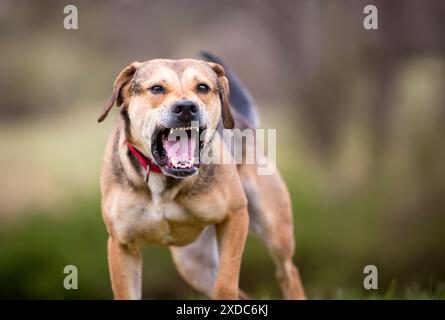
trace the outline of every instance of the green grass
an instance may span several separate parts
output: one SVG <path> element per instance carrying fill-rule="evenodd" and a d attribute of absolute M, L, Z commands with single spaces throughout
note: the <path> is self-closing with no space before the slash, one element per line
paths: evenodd
<path fill-rule="evenodd" d="M 19 222 L 10 221 L 0 227 L 0 298 L 79 299 L 108 299 L 112 297 L 106 260 L 106 241 L 107 237 L 100 213 L 99 194 L 91 198 L 78 198 L 67 204 L 66 215 L 58 216 L 38 211 L 27 214 L 27 218 Z M 301 241 L 299 247 L 303 253 L 297 254 L 297 260 L 309 298 L 318 299 L 445 299 L 445 286 L 434 282 L 426 283 L 419 282 L 401 283 L 391 279 L 388 285 L 382 284 L 379 290 L 365 291 L 361 286 L 363 276 L 360 269 L 355 270 L 357 274 L 348 274 L 357 266 L 356 259 L 347 259 L 341 262 L 335 260 L 329 261 L 334 254 L 345 255 L 350 253 L 347 247 L 343 253 L 332 245 L 331 252 L 324 251 L 332 235 L 327 235 L 323 239 L 323 232 L 319 233 L 317 242 L 303 250 L 302 247 L 316 240 L 307 230 L 296 237 Z M 187 298 L 200 299 L 204 298 L 186 285 L 178 275 L 171 260 L 168 249 L 148 247 L 144 249 L 144 298 Z M 273 265 L 264 247 L 257 239 L 249 237 L 242 269 L 241 286 L 254 299 L 280 299 L 279 291 L 275 282 Z M 79 274 L 79 290 L 65 290 L 62 285 L 64 277 L 63 268 L 71 264 L 77 266 Z M 309 210 L 310 201 L 306 202 L 301 197 L 295 208 Z M 312 222 L 301 219 L 300 223 L 307 228 L 312 228 Z"/>

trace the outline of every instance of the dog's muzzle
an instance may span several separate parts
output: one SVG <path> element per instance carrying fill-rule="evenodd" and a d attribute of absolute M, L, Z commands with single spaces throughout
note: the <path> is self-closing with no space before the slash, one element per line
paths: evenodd
<path fill-rule="evenodd" d="M 200 161 L 200 153 L 205 143 L 200 139 L 202 132 L 206 129 L 206 125 L 201 121 L 202 117 L 200 107 L 192 101 L 186 100 L 182 100 L 175 103 L 169 108 L 168 117 L 155 127 L 152 137 L 151 145 L 153 160 L 161 167 L 165 174 L 176 177 L 185 177 L 190 176 L 198 172 Z"/>

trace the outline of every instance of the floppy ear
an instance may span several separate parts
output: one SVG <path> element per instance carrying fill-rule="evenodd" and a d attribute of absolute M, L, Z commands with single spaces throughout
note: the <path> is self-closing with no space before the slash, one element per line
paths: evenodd
<path fill-rule="evenodd" d="M 229 102 L 229 87 L 228 80 L 225 76 L 225 72 L 223 67 L 219 64 L 211 62 L 207 62 L 217 75 L 217 83 L 221 105 L 222 119 L 224 127 L 231 130 L 234 126 L 234 122 L 232 114 L 230 109 Z"/>
<path fill-rule="evenodd" d="M 142 64 L 138 62 L 134 62 L 128 66 L 120 72 L 116 79 L 115 79 L 113 87 L 112 92 L 107 102 L 103 108 L 102 112 L 99 118 L 98 117 L 98 122 L 102 122 L 107 116 L 113 105 L 114 105 L 116 101 L 118 106 L 122 104 L 122 100 L 121 91 L 122 89 L 128 82 L 133 76 L 138 67 Z"/>

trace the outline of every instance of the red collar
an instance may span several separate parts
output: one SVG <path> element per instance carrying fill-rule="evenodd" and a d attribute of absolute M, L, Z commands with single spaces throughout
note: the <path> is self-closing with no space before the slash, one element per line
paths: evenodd
<path fill-rule="evenodd" d="M 146 181 L 148 181 L 148 177 L 150 173 L 150 171 L 153 172 L 158 173 L 162 173 L 161 169 L 158 165 L 154 164 L 152 160 L 151 160 L 145 156 L 138 150 L 132 145 L 127 141 L 127 145 L 130 151 L 138 160 L 140 164 L 144 169 L 146 172 Z"/>

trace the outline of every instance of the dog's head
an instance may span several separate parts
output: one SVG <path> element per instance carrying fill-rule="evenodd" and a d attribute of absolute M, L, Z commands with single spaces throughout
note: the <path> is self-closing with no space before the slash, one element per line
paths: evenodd
<path fill-rule="evenodd" d="M 153 161 L 160 166 L 165 174 L 177 177 L 187 177 L 197 172 L 200 164 L 199 156 L 201 152 L 211 140 L 221 118 L 225 128 L 233 128 L 234 123 L 228 104 L 229 85 L 222 66 L 215 63 L 192 59 L 172 60 L 157 59 L 141 63 L 134 62 L 125 68 L 116 78 L 111 95 L 98 121 L 103 121 L 115 102 L 120 107 L 122 115 L 125 121 L 127 139 Z"/>

